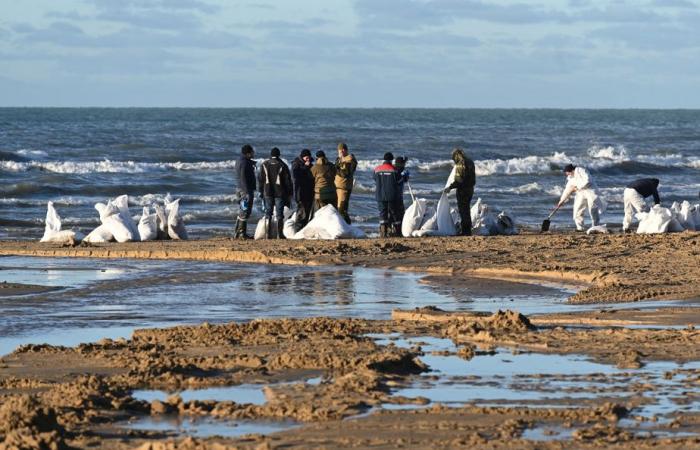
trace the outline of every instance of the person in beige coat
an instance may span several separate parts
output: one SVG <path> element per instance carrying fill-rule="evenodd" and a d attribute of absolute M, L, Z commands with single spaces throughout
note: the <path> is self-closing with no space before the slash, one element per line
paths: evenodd
<path fill-rule="evenodd" d="M 337 210 L 349 225 L 352 222 L 348 213 L 349 202 L 354 182 L 354 176 L 357 166 L 357 161 L 353 154 L 349 153 L 347 145 L 341 142 L 338 146 L 338 157 L 335 164 L 336 169 L 335 184 L 337 195 Z"/>

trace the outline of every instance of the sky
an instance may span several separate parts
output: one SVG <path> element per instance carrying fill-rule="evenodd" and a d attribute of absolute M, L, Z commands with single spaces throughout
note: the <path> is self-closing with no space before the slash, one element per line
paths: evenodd
<path fill-rule="evenodd" d="M 0 0 L 0 106 L 348 107 L 700 108 L 700 0 L 295 0 Z"/>

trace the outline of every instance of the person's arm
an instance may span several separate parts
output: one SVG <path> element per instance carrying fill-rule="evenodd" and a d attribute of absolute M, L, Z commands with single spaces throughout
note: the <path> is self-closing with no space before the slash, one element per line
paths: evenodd
<path fill-rule="evenodd" d="M 576 189 L 575 183 L 573 179 L 569 179 L 561 196 L 558 205 L 559 206 L 563 205 L 568 200 L 571 195 Z"/>
<path fill-rule="evenodd" d="M 461 166 L 458 166 L 455 171 L 455 178 L 453 182 L 447 187 L 445 188 L 445 192 L 448 192 L 453 189 L 457 188 L 464 183 L 464 175 L 463 170 Z"/>
<path fill-rule="evenodd" d="M 265 195 L 264 194 L 265 177 L 266 173 L 266 167 L 264 163 L 263 163 L 260 170 L 258 177 L 258 188 L 261 196 Z"/>
<path fill-rule="evenodd" d="M 652 194 L 653 195 L 654 203 L 655 204 L 660 204 L 660 198 L 657 187 L 656 189 L 655 187 L 654 190 Z"/>

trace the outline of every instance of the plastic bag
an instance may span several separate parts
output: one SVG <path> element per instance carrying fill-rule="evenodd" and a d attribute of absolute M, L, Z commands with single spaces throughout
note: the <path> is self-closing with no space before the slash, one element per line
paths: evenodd
<path fill-rule="evenodd" d="M 84 242 L 95 243 L 105 243 L 114 240 L 114 237 L 107 226 L 104 224 L 102 224 L 96 228 L 83 239 Z"/>
<path fill-rule="evenodd" d="M 607 224 L 601 224 L 603 225 L 598 225 L 590 227 L 586 232 L 587 235 L 596 234 L 608 234 Z"/>
<path fill-rule="evenodd" d="M 47 205 L 47 211 L 45 223 L 45 231 L 40 241 L 43 243 L 54 243 L 66 245 L 75 245 L 82 237 L 80 234 L 70 230 L 61 231 L 61 221 L 60 217 L 55 209 L 53 202 L 49 201 Z"/>
<path fill-rule="evenodd" d="M 449 202 L 447 193 L 443 192 L 437 206 L 436 216 L 437 222 L 437 226 L 439 234 L 445 236 L 453 236 L 457 234 L 457 231 L 450 212 Z"/>
<path fill-rule="evenodd" d="M 147 241 L 154 240 L 158 237 L 157 214 L 150 214 L 150 208 L 146 206 L 143 209 L 142 215 L 138 225 L 139 236 L 141 241 Z"/>
<path fill-rule="evenodd" d="M 332 239 L 355 238 L 362 238 L 366 237 L 365 233 L 356 226 L 348 225 L 333 205 L 326 205 L 315 212 L 313 219 L 301 230 L 294 235 L 292 239 Z"/>
<path fill-rule="evenodd" d="M 168 222 L 164 207 L 160 205 L 156 204 L 154 208 L 156 216 L 157 232 L 157 240 L 165 240 L 170 239 L 168 232 Z"/>
<path fill-rule="evenodd" d="M 284 236 L 288 239 L 292 239 L 296 233 L 295 227 L 296 223 L 297 212 L 294 212 L 291 217 L 285 220 L 283 231 Z"/>
<path fill-rule="evenodd" d="M 690 204 L 688 201 L 683 201 L 680 206 L 679 212 L 676 217 L 680 223 L 685 229 L 689 230 L 694 231 L 700 228 L 700 223 L 697 223 L 695 220 L 694 214 Z"/>
<path fill-rule="evenodd" d="M 416 199 L 409 184 L 409 191 L 413 201 L 411 205 L 406 210 L 402 221 L 401 230 L 403 237 L 410 237 L 414 231 L 419 230 L 425 218 L 427 209 L 427 201 L 424 199 Z"/>
<path fill-rule="evenodd" d="M 129 242 L 135 240 L 134 234 L 127 224 L 117 205 L 114 202 L 110 201 L 106 204 L 100 203 L 95 204 L 95 208 L 98 212 L 102 223 L 115 240 L 120 243 Z M 98 237 L 94 236 L 91 239 Z"/>
<path fill-rule="evenodd" d="M 171 202 L 167 202 L 170 196 L 166 197 L 165 210 L 167 217 L 167 225 L 168 235 L 171 239 L 178 240 L 187 240 L 188 237 L 184 222 L 179 213 L 179 203 L 180 199 Z"/>
<path fill-rule="evenodd" d="M 122 216 L 124 224 L 127 226 L 132 235 L 134 241 L 138 241 L 140 237 L 139 234 L 138 226 L 131 215 L 128 206 L 128 195 L 121 195 L 116 198 L 112 201 L 113 205 L 118 209 L 120 215 Z"/>
<path fill-rule="evenodd" d="M 638 213 L 636 216 L 639 221 L 639 225 L 637 231 L 638 234 L 648 234 L 663 233 L 675 231 L 682 227 L 679 222 L 675 219 L 673 212 L 669 208 L 665 208 L 659 205 L 654 205 L 648 213 Z"/>
<path fill-rule="evenodd" d="M 254 235 L 254 239 L 258 240 L 267 238 L 267 220 L 264 215 L 258 222 L 255 231 Z M 292 216 L 296 218 L 296 213 L 293 213 L 291 209 L 285 206 L 283 210 L 283 216 L 285 220 L 285 227 L 287 227 L 287 223 Z M 278 238 L 277 233 L 277 221 L 276 217 L 271 217 L 272 234 L 272 238 Z M 290 235 L 288 237 L 288 232 L 283 228 L 283 233 L 284 237 L 292 239 L 295 233 L 292 228 Z"/>

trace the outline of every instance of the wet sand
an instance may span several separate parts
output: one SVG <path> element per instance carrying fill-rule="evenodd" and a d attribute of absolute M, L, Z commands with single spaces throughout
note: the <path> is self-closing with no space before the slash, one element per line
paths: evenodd
<path fill-rule="evenodd" d="M 700 446 L 700 413 L 682 406 L 697 404 L 700 354 L 697 301 L 666 308 L 603 309 L 588 312 L 523 316 L 517 312 L 481 313 L 453 313 L 433 308 L 396 311 L 386 320 L 313 318 L 285 319 L 137 330 L 130 339 L 108 340 L 71 347 L 27 345 L 0 359 L 0 448 L 100 448 L 104 449 L 295 448 L 639 448 L 692 448 Z M 569 298 L 570 303 L 605 303 L 660 299 L 697 299 L 700 294 L 700 234 L 685 233 L 660 236 L 529 235 L 505 238 L 402 239 L 330 242 L 244 242 L 225 240 L 145 243 L 66 248 L 29 243 L 1 242 L 0 254 L 121 258 L 187 259 L 287 264 L 326 265 L 348 264 L 416 271 L 431 274 L 424 282 L 449 292 L 465 277 L 484 277 L 484 283 L 472 283 L 469 288 L 483 296 L 500 292 L 496 278 L 525 283 L 508 285 L 516 292 L 538 292 L 533 283 L 550 282 L 580 289 Z M 494 353 L 499 348 L 517 354 L 578 355 L 621 372 L 615 374 L 587 373 L 572 379 L 610 384 L 610 390 L 582 384 L 578 389 L 592 397 L 583 399 L 569 393 L 553 402 L 525 401 L 520 405 L 496 398 L 489 404 L 449 406 L 425 398 L 400 396 L 401 389 L 420 383 L 441 382 L 488 386 L 496 381 L 465 374 L 437 379 L 427 362 L 443 356 L 466 361 Z M 185 438 L 174 432 L 131 429 L 128 424 L 147 418 L 172 418 L 200 420 L 293 420 L 297 427 L 267 435 Z M 183 389 L 260 385 L 267 401 L 261 404 L 221 400 L 185 400 L 177 394 L 161 400 L 144 401 L 134 396 L 137 389 L 156 389 L 175 394 Z M 395 335 L 447 340 L 455 349 L 440 352 L 418 344 L 407 347 L 376 341 L 371 335 Z M 544 366 L 516 379 L 544 393 L 552 389 L 552 383 L 572 381 L 566 374 L 552 376 Z M 670 391 L 671 410 L 665 413 L 639 414 L 652 394 Z M 661 362 L 675 368 L 642 377 L 636 372 Z"/>
<path fill-rule="evenodd" d="M 199 241 L 155 242 L 98 245 L 85 247 L 62 247 L 32 242 L 0 242 L 0 255 L 61 256 L 111 258 L 176 259 L 277 264 L 333 265 L 341 264 L 447 274 L 462 274 L 487 278 L 529 282 L 543 280 L 585 287 L 569 298 L 570 303 L 593 303 L 628 302 L 653 299 L 700 298 L 700 233 L 684 232 L 664 235 L 625 235 L 535 234 L 504 237 L 436 238 L 407 239 L 323 241 L 241 241 L 229 239 L 216 239 Z"/>

